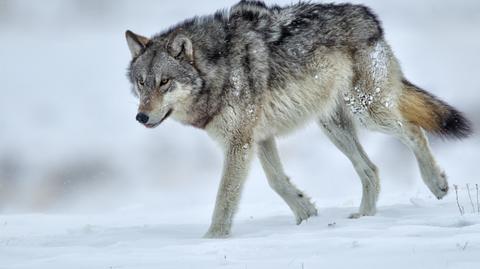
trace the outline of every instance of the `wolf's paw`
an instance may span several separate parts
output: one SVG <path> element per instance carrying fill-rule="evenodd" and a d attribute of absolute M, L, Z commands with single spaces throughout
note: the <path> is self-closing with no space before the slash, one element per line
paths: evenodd
<path fill-rule="evenodd" d="M 372 210 L 360 210 L 360 212 L 350 214 L 348 218 L 351 219 L 357 219 L 366 216 L 374 216 L 376 214 L 376 210 L 374 209 Z"/>
<path fill-rule="evenodd" d="M 313 216 L 317 216 L 318 212 L 316 208 L 314 203 L 312 203 L 308 197 L 306 197 L 302 194 L 297 197 L 297 199 L 292 204 L 291 206 L 293 211 L 296 218 L 296 224 L 299 225 L 304 221 Z"/>
<path fill-rule="evenodd" d="M 350 214 L 348 218 L 351 219 L 357 219 L 363 216 L 363 214 L 359 213 L 354 213 Z"/>
<path fill-rule="evenodd" d="M 449 186 L 447 185 L 443 186 L 439 186 L 438 189 L 437 188 L 435 192 L 434 190 L 434 194 L 438 200 L 440 200 L 445 197 L 448 194 Z"/>
<path fill-rule="evenodd" d="M 358 219 L 362 217 L 369 216 L 373 216 L 373 214 L 369 214 L 361 213 L 357 212 L 359 213 L 354 213 L 350 214 L 348 218 L 351 219 Z"/>
<path fill-rule="evenodd" d="M 208 239 L 220 239 L 229 238 L 231 234 L 230 231 L 230 229 L 226 229 L 222 227 L 210 227 L 206 234 L 203 237 L 203 238 Z"/>
<path fill-rule="evenodd" d="M 429 185 L 428 186 L 430 190 L 435 196 L 439 200 L 446 196 L 448 194 L 449 188 L 446 175 L 444 172 L 442 172 L 434 183 Z"/>

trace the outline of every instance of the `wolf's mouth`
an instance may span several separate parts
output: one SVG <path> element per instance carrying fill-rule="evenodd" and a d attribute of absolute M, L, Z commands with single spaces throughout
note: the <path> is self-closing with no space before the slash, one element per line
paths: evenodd
<path fill-rule="evenodd" d="M 159 125 L 170 116 L 173 111 L 173 109 L 170 109 L 160 121 L 156 123 L 150 124 L 146 124 L 144 125 L 148 128 L 154 128 L 158 126 Z"/>

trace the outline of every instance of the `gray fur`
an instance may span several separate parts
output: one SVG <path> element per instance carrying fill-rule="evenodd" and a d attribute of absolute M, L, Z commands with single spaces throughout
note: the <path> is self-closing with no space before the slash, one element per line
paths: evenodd
<path fill-rule="evenodd" d="M 257 1 L 242 1 L 228 10 L 219 11 L 211 16 L 193 18 L 149 39 L 127 32 L 127 40 L 133 56 L 127 76 L 132 83 L 134 92 L 140 99 L 139 111 L 149 116 L 146 127 L 155 127 L 170 115 L 182 123 L 206 130 L 210 136 L 219 142 L 225 153 L 224 168 L 212 222 L 206 237 L 227 237 L 230 233 L 234 215 L 253 154 L 256 148 L 270 185 L 286 202 L 295 214 L 298 223 L 318 213 L 309 198 L 292 184 L 284 173 L 273 138 L 288 133 L 310 121 L 318 121 L 328 136 L 351 160 L 363 183 L 363 196 L 360 210 L 351 217 L 374 215 L 380 186 L 376 167 L 368 158 L 357 139 L 354 124 L 358 122 L 368 128 L 395 135 L 413 149 L 419 161 L 425 182 L 440 199 L 446 194 L 446 179 L 435 163 L 421 129 L 405 120 L 399 112 L 399 97 L 403 91 L 403 75 L 396 59 L 383 37 L 383 30 L 376 16 L 366 6 L 347 4 L 329 4 L 299 3 L 283 7 L 266 5 Z"/>
<path fill-rule="evenodd" d="M 370 160 L 360 144 L 358 140 L 354 124 L 348 114 L 340 107 L 336 115 L 329 120 L 324 120 L 320 122 L 320 125 L 329 139 L 349 158 L 361 180 L 363 192 L 360 208 L 358 213 L 354 213 L 350 215 L 350 218 L 358 218 L 362 216 L 373 216 L 376 212 L 376 204 L 380 189 L 380 185 L 378 171 L 375 165 Z"/>
<path fill-rule="evenodd" d="M 258 143 L 258 154 L 259 158 L 268 180 L 268 182 L 272 189 L 286 202 L 293 212 L 296 218 L 297 225 L 312 216 L 316 216 L 318 214 L 317 210 L 306 194 L 296 188 L 290 181 L 290 180 L 283 170 L 283 169 L 276 146 L 275 140 L 272 138 Z"/>

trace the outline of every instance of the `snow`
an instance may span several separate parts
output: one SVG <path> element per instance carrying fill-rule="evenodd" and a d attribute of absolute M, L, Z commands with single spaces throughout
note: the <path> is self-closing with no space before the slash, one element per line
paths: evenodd
<path fill-rule="evenodd" d="M 370 57 L 372 61 L 372 69 L 371 71 L 373 79 L 374 77 L 375 83 L 376 81 L 380 86 L 387 76 L 389 54 L 390 54 L 385 45 L 385 44 L 381 43 L 377 43 L 371 53 Z"/>
<path fill-rule="evenodd" d="M 139 205 L 118 209 L 107 214 L 24 214 L 3 216 L 0 227 L 0 268 L 203 268 L 350 268 L 354 267 L 362 268 L 476 268 L 480 263 L 480 215 L 468 214 L 461 217 L 455 205 L 452 201 L 438 202 L 431 199 L 415 198 L 408 204 L 398 204 L 381 207 L 377 216 L 353 220 L 347 219 L 347 215 L 356 208 L 348 207 L 335 207 L 321 208 L 320 215 L 299 226 L 294 225 L 294 218 L 282 203 L 270 204 L 259 203 L 243 205 L 234 229 L 233 238 L 225 240 L 211 240 L 200 238 L 208 226 L 209 206 L 198 205 L 172 208 L 167 206 L 152 208 L 145 205 Z"/>
<path fill-rule="evenodd" d="M 258 161 L 253 163 L 234 225 L 232 238 L 224 240 L 207 240 L 201 238 L 208 228 L 221 172 L 222 153 L 205 133 L 168 121 L 152 131 L 141 127 L 135 120 L 138 102 L 132 95 L 125 74 L 130 55 L 124 36 L 126 28 L 147 36 L 196 14 L 205 14 L 237 2 L 214 0 L 195 3 L 185 0 L 171 2 L 151 1 L 61 1 L 2 0 L 0 4 L 0 60 L 0 265 L 1 269 L 24 268 L 313 268 L 477 268 L 480 264 L 480 217 L 472 208 L 466 187 L 469 182 L 474 206 L 478 207 L 473 186 L 480 183 L 476 169 L 480 155 L 480 138 L 477 134 L 465 141 L 443 141 L 432 136 L 431 145 L 439 164 L 447 173 L 452 192 L 442 201 L 435 200 L 422 182 L 413 154 L 392 137 L 361 131 L 362 143 L 374 163 L 379 167 L 382 187 L 377 216 L 354 220 L 346 219 L 360 204 L 361 186 L 351 164 L 314 125 L 278 142 L 283 164 L 292 181 L 314 199 L 320 215 L 297 227 L 288 206 L 269 188 Z M 466 113 L 476 126 L 480 121 L 478 75 L 480 71 L 478 51 L 479 46 L 480 4 L 477 0 L 452 1 L 390 1 L 368 0 L 363 2 L 373 8 L 383 21 L 387 39 L 401 63 L 407 78 Z M 456 203 L 454 184 L 459 186 L 459 202 L 466 212 L 462 217 Z M 291 2 L 278 0 L 279 5 Z"/>

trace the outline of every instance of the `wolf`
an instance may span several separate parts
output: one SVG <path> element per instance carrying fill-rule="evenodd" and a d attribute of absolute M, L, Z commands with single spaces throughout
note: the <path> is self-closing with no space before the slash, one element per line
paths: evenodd
<path fill-rule="evenodd" d="M 258 156 L 270 185 L 293 211 L 297 224 L 317 214 L 317 209 L 308 196 L 294 185 L 284 171 L 275 142 L 276 137 L 286 135 L 312 121 L 316 121 L 328 137 L 350 160 L 362 183 L 363 191 L 359 210 L 349 217 L 374 216 L 380 188 L 378 171 L 363 149 L 356 134 L 356 127 L 361 126 L 397 137 L 413 151 L 418 162 L 423 180 L 432 193 L 440 200 L 449 190 L 446 175 L 437 164 L 430 150 L 426 132 L 449 138 L 465 138 L 472 133 L 471 124 L 459 111 L 406 79 L 390 47 L 385 40 L 382 26 L 376 15 L 367 6 L 350 4 L 322 4 L 302 2 L 285 6 L 269 6 L 259 1 L 241 1 L 229 9 L 221 10 L 211 15 L 189 19 L 150 38 L 127 31 L 126 40 L 132 57 L 127 75 L 132 85 L 133 92 L 139 99 L 137 121 L 149 128 L 156 127 L 169 117 L 184 124 L 205 130 L 222 147 L 224 154 L 224 166 L 211 224 L 205 238 L 222 238 L 230 236 L 234 214 L 238 206 L 241 192 L 254 154 Z"/>

